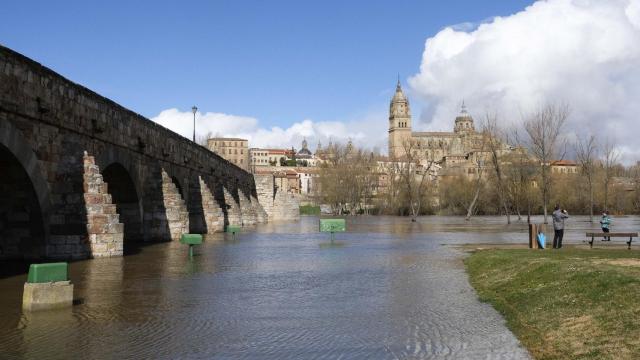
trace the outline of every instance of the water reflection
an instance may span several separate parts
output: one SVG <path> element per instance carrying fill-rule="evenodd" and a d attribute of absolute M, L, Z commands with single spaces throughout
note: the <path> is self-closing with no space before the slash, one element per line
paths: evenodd
<path fill-rule="evenodd" d="M 348 232 L 336 235 L 343 247 L 320 247 L 329 241 L 328 235 L 317 232 L 317 218 L 304 218 L 298 222 L 258 225 L 239 234 L 234 242 L 228 234 L 209 234 L 190 259 L 187 246 L 176 242 L 146 246 L 124 258 L 102 259 L 72 263 L 70 269 L 78 304 L 69 310 L 23 315 L 20 308 L 25 274 L 0 279 L 0 358 L 17 359 L 66 358 L 241 358 L 275 359 L 350 358 L 518 358 L 527 356 L 491 308 L 478 302 L 467 282 L 459 252 L 440 244 L 485 243 L 526 243 L 527 226 L 523 222 L 506 225 L 503 218 L 479 217 L 468 221 L 455 217 L 426 217 L 413 224 L 406 218 L 386 217 L 358 217 L 348 219 Z M 579 216 L 568 223 L 567 242 L 581 243 L 585 231 L 598 228 Z M 636 230 L 640 224 L 638 217 L 616 218 L 615 231 Z"/>

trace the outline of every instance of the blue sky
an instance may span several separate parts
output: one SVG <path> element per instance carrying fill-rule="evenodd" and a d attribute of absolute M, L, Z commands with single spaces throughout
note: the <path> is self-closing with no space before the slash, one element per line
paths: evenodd
<path fill-rule="evenodd" d="M 425 40 L 446 26 L 512 14 L 525 8 L 531 1 L 476 1 L 466 0 L 434 1 L 140 1 L 25 1 L 4 1 L 0 7 L 3 15 L 0 24 L 0 43 L 121 104 L 150 118 L 166 109 L 176 108 L 186 112 L 194 103 L 203 111 L 254 117 L 265 127 L 277 126 L 284 127 L 304 119 L 319 121 L 339 121 L 356 118 L 386 108 L 398 74 L 405 80 L 419 71 Z M 414 116 L 421 110 L 414 106 Z"/>

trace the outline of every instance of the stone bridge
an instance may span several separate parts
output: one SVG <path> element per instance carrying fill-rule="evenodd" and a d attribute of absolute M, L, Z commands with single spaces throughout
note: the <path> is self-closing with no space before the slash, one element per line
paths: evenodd
<path fill-rule="evenodd" d="M 203 147 L 63 77 L 51 70 L 9 49 L 0 46 L 0 259 L 15 258 L 25 259 L 46 258 L 80 259 L 94 257 L 121 256 L 127 245 L 135 242 L 176 240 L 184 232 L 207 233 L 223 231 L 226 225 L 249 225 L 266 221 L 268 216 L 258 202 L 254 179 L 250 174 Z"/>

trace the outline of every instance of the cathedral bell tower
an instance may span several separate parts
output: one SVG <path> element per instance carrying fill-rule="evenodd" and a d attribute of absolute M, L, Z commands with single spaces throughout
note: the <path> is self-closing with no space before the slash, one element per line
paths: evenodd
<path fill-rule="evenodd" d="M 408 141 L 411 137 L 411 114 L 408 100 L 402 90 L 399 79 L 398 80 L 396 91 L 390 103 L 389 124 L 388 153 L 390 157 L 400 157 L 404 155 L 404 141 Z"/>

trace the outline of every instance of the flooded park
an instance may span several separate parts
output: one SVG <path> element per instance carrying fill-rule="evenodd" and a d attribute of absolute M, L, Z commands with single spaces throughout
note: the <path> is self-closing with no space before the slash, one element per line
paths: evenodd
<path fill-rule="evenodd" d="M 298 222 L 267 224 L 245 229 L 233 240 L 230 234 L 209 235 L 190 260 L 186 245 L 174 242 L 128 248 L 125 257 L 72 262 L 69 275 L 75 286 L 74 305 L 71 309 L 24 313 L 21 309 L 22 288 L 27 273 L 5 271 L 0 281 L 0 351 L 3 359 L 80 358 L 223 358 L 227 359 L 418 358 L 529 358 L 527 352 L 506 328 L 500 315 L 488 305 L 480 302 L 468 282 L 462 262 L 465 253 L 452 244 L 526 243 L 526 223 L 520 221 L 507 226 L 503 217 L 478 217 L 468 221 L 458 217 L 422 217 L 414 224 L 406 217 L 355 217 L 347 219 L 347 232 L 338 234 L 335 246 L 329 246 L 328 234 L 318 233 L 318 217 L 304 217 Z M 568 223 L 567 243 L 581 243 L 585 231 L 592 228 L 585 217 L 576 217 Z M 636 230 L 640 225 L 639 217 L 616 218 L 616 229 Z"/>

